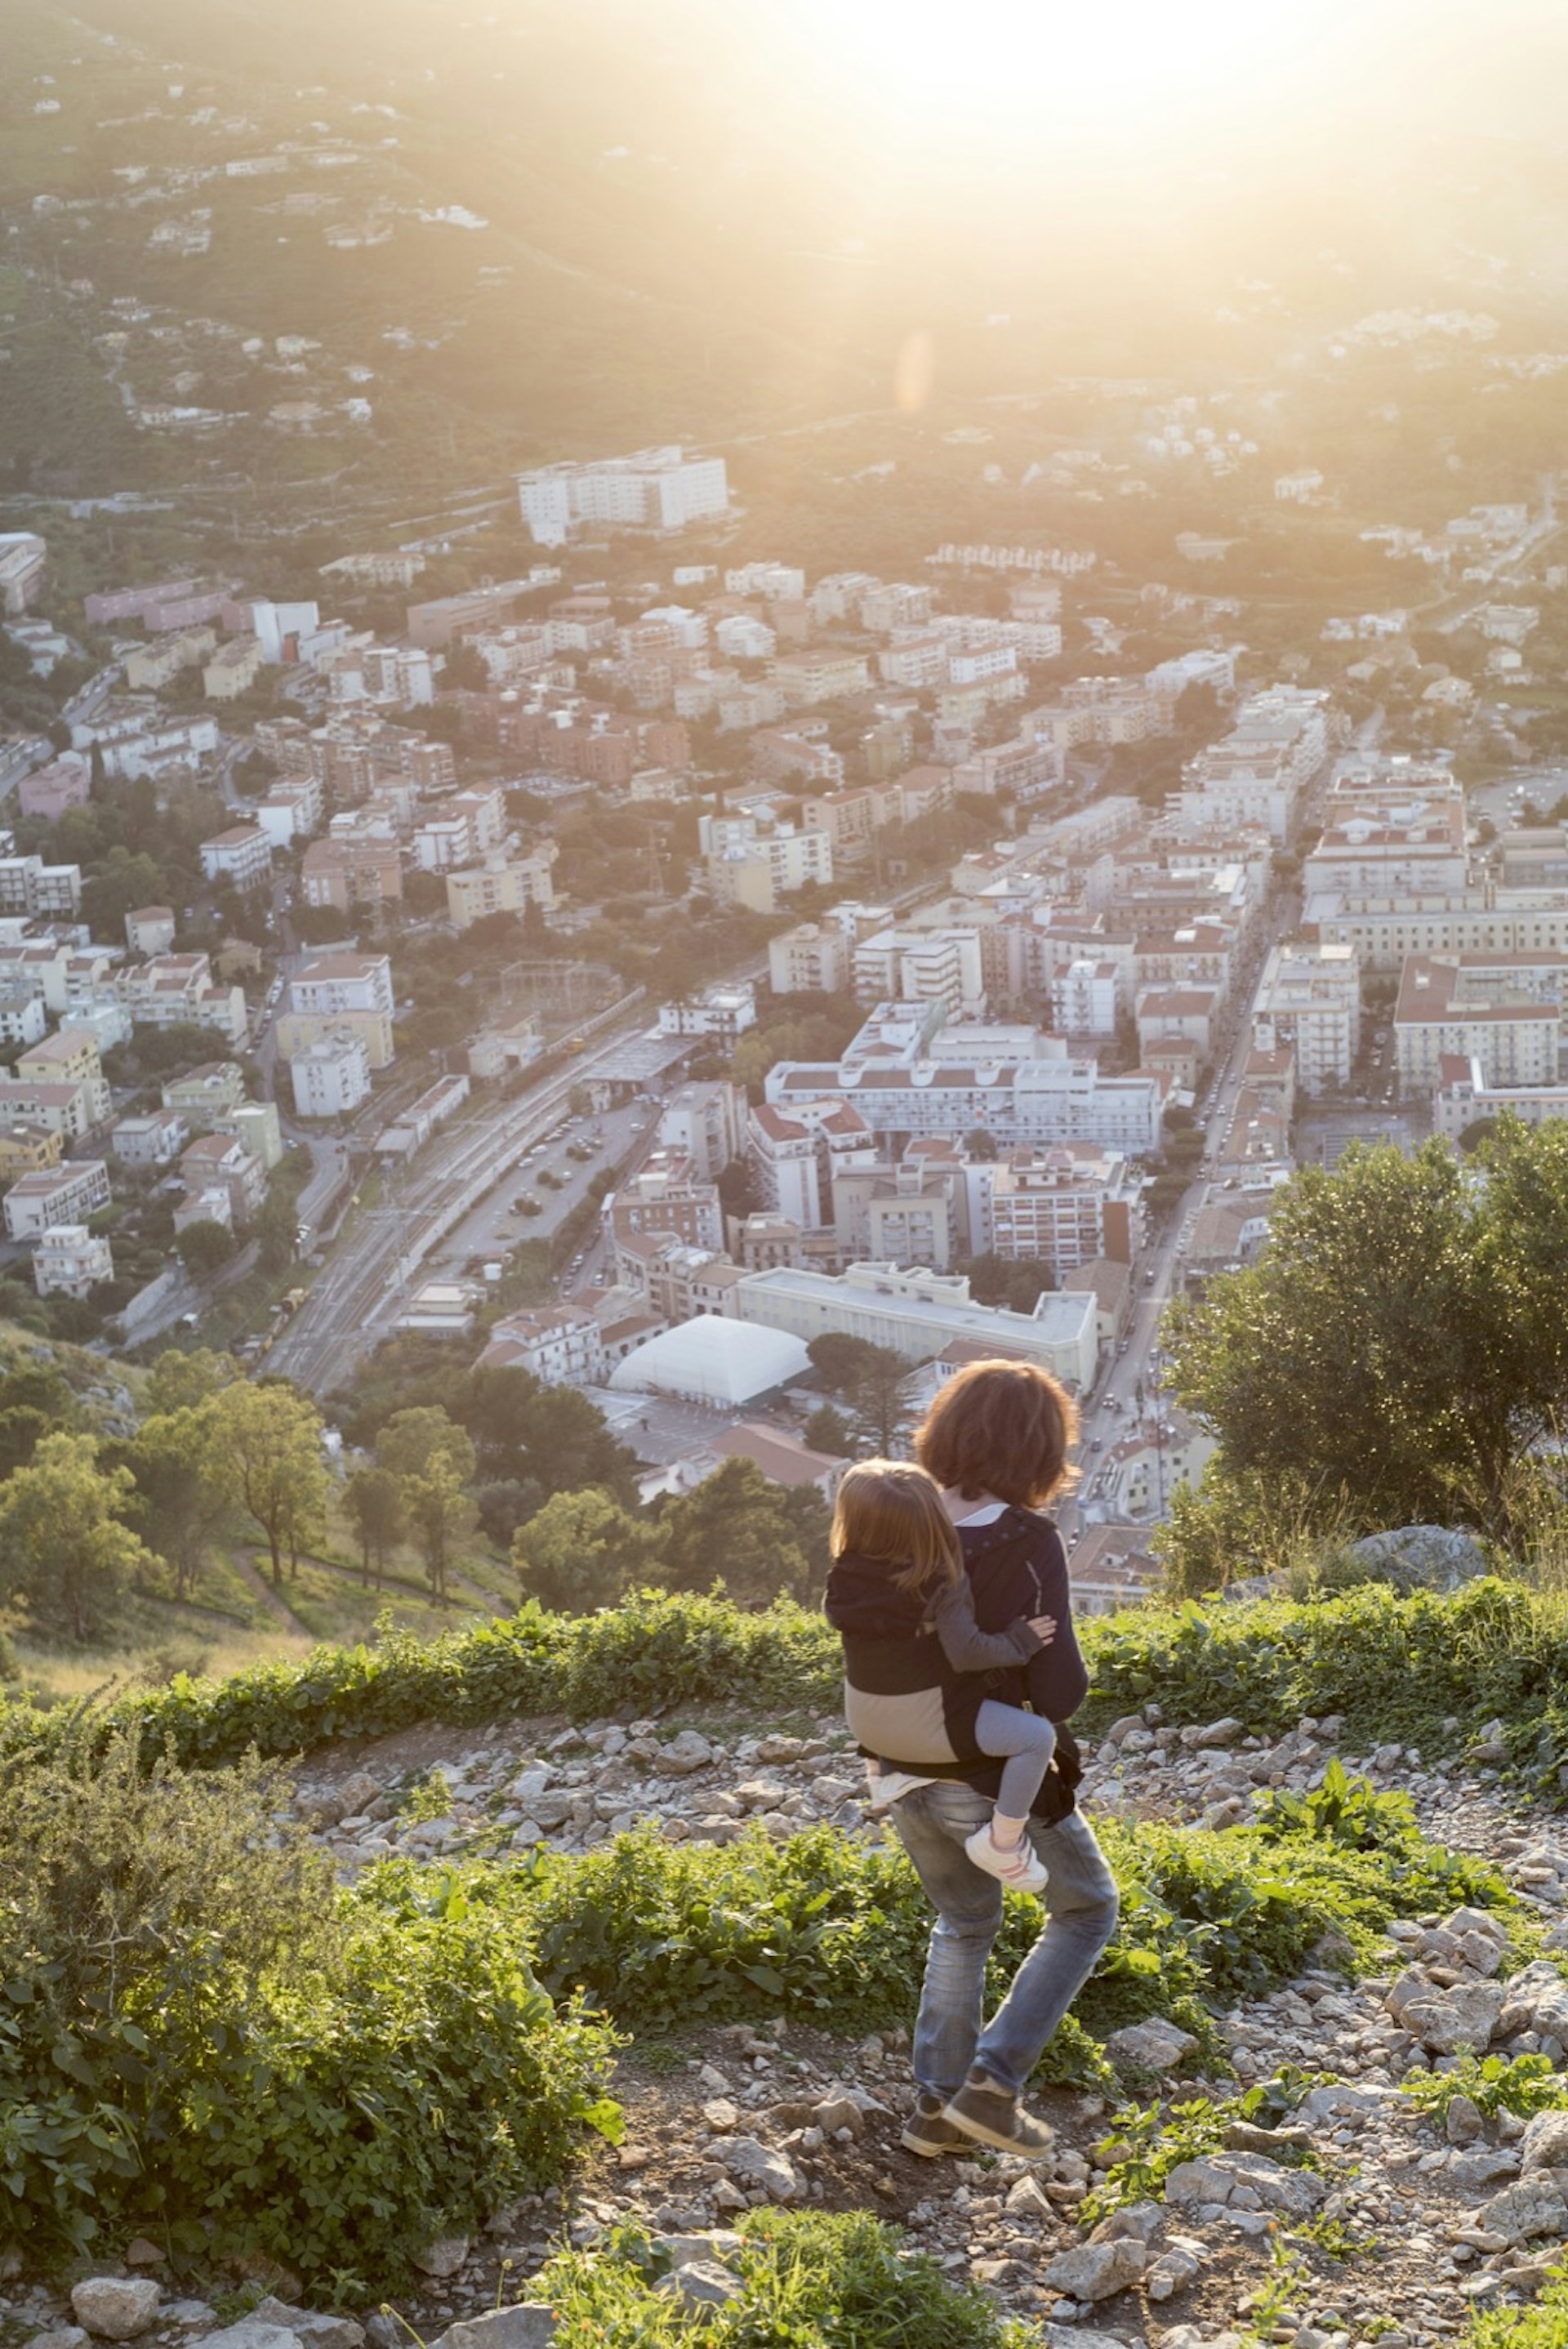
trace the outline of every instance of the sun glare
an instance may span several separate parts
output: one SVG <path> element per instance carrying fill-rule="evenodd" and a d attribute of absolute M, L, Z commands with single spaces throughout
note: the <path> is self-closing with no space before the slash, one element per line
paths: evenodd
<path fill-rule="evenodd" d="M 1247 84 L 1310 60 L 1318 37 L 1345 15 L 1337 0 L 1192 0 L 1181 8 L 1165 0 L 975 0 L 962 7 L 948 0 L 800 0 L 796 24 L 810 34 L 817 70 L 854 81 L 868 98 L 913 115 L 954 121 L 965 116 L 1036 116 L 1043 122 L 1174 111 L 1212 99 L 1222 103 L 1244 97 Z"/>

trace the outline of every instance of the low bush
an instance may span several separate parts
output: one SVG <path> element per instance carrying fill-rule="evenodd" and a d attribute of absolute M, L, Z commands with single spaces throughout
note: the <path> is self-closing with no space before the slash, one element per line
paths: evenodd
<path fill-rule="evenodd" d="M 653 1713 L 684 1704 L 744 1702 L 767 1713 L 837 1709 L 840 1683 L 839 1643 L 821 1617 L 784 1599 L 756 1613 L 713 1596 L 645 1591 L 603 1613 L 570 1618 L 529 1604 L 516 1615 L 453 1630 L 430 1641 L 388 1630 L 373 1647 L 319 1647 L 302 1661 L 268 1662 L 219 1682 L 179 1677 L 167 1688 L 122 1699 L 105 1716 L 111 1726 L 136 1727 L 186 1765 L 226 1763 L 251 1750 L 281 1756 L 335 1739 L 382 1735 L 426 1718 L 461 1724 L 516 1715 Z M 1252 1732 L 1282 1733 L 1304 1716 L 1342 1715 L 1349 1741 L 1449 1746 L 1500 1716 L 1520 1775 L 1553 1798 L 1568 1760 L 1568 1613 L 1555 1599 L 1488 1578 L 1449 1596 L 1367 1587 L 1309 1601 L 1136 1609 L 1080 1626 L 1091 1677 L 1088 1729 L 1156 1699 L 1171 1723 L 1237 1715 Z M 20 1699 L 0 1706 L 0 1752 L 49 1751 L 61 1733 L 57 1720 Z"/>
<path fill-rule="evenodd" d="M 785 1599 L 753 1614 L 714 1596 L 645 1591 L 599 1615 L 570 1618 L 528 1604 L 515 1616 L 471 1625 L 429 1640 L 388 1629 L 375 1646 L 319 1646 L 301 1661 L 277 1659 L 216 1682 L 179 1676 L 168 1688 L 121 1699 L 104 1716 L 109 1731 L 132 1728 L 186 1765 L 217 1765 L 253 1751 L 270 1755 L 291 1755 L 332 1740 L 383 1735 L 428 1718 L 459 1724 L 560 1712 L 580 1720 L 612 1712 L 652 1713 L 683 1702 L 749 1702 L 772 1713 L 836 1704 L 841 1685 L 838 1640 L 821 1618 Z M 59 1741 L 65 1723 L 19 1702 L 0 1709 L 0 1752 L 48 1751 Z"/>
<path fill-rule="evenodd" d="M 670 2261 L 656 2240 L 633 2229 L 618 2230 L 591 2253 L 567 2251 L 551 2261 L 537 2286 L 558 2314 L 558 2349 L 1006 2349 L 1026 2336 L 1000 2317 L 983 2292 L 950 2279 L 928 2254 L 906 2251 L 898 2232 L 866 2214 L 761 2212 L 745 2221 L 745 2241 L 733 2261 L 742 2289 L 728 2303 L 688 2309 L 677 2294 L 658 2289 Z"/>
<path fill-rule="evenodd" d="M 1462 2339 L 1462 2349 L 1568 2349 L 1568 2276 L 1560 2268 L 1552 2275 L 1535 2307 L 1506 2305 L 1474 2316 Z"/>
<path fill-rule="evenodd" d="M 451 1902 L 501 1916 L 527 1951 L 542 1986 L 559 1997 L 576 1995 L 638 2035 L 774 2014 L 847 2032 L 907 2022 L 932 1916 L 903 1854 L 892 1843 L 869 1847 L 822 1826 L 778 1844 L 756 1826 L 727 1847 L 669 1845 L 651 1827 L 634 1829 L 582 1856 L 537 1850 L 518 1860 L 421 1872 L 407 1860 L 386 1861 L 365 1879 L 376 1909 L 411 1919 L 444 1914 Z M 1289 1978 L 1326 1941 L 1346 1965 L 1374 1961 L 1386 1925 L 1429 1906 L 1433 1871 L 1452 1857 L 1419 1842 L 1393 1852 L 1349 1852 L 1299 1835 L 1273 1843 L 1251 1828 L 1221 1833 L 1114 1820 L 1102 1832 L 1123 1899 L 1119 1932 L 1047 2059 L 1047 2077 L 1087 2079 L 1104 2074 L 1094 2040 L 1157 2013 L 1205 2037 L 1211 2011 Z M 990 1991 L 998 1996 L 1040 1927 L 1035 1903 L 1009 1897 L 994 1958 Z M 1502 1906 L 1509 1897 L 1499 1880 L 1478 1869 L 1467 1897 Z"/>
<path fill-rule="evenodd" d="M 1284 1732 L 1304 1716 L 1342 1715 L 1348 1739 L 1370 1744 L 1389 1740 L 1434 1746 L 1453 1742 L 1452 1721 L 1463 1734 L 1501 1715 L 1516 1754 L 1538 1760 L 1543 1774 L 1568 1755 L 1568 1625 L 1559 1606 L 1520 1585 L 1485 1577 L 1449 1595 L 1420 1591 L 1402 1596 L 1382 1586 L 1363 1587 L 1316 1600 L 1133 1609 L 1086 1628 L 1093 1690 L 1087 1720 L 1094 1725 L 1155 1698 L 1170 1722 L 1193 1722 L 1234 1714 L 1254 1732 Z"/>
<path fill-rule="evenodd" d="M 501 1918 L 457 1905 L 413 1920 L 336 1891 L 325 1859 L 279 1818 L 276 1774 L 254 1761 L 221 1774 L 182 1771 L 123 1733 L 5 1770 L 0 1795 L 0 2240 L 85 2252 L 101 2235 L 150 2230 L 173 2252 L 262 2251 L 345 2290 L 380 2291 L 423 2240 L 562 2174 L 584 2125 L 614 2124 L 597 2090 L 613 2036 L 541 1989 Z"/>

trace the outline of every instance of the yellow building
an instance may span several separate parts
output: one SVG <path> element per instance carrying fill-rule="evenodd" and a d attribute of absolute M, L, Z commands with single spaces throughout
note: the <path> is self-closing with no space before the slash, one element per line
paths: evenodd
<path fill-rule="evenodd" d="M 64 1146 L 61 1133 L 26 1124 L 15 1124 L 0 1131 L 0 1185 L 8 1185 L 25 1174 L 46 1171 L 62 1163 Z"/>

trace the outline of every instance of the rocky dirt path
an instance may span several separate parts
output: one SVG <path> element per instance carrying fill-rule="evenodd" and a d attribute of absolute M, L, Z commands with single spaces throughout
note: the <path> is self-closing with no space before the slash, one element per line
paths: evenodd
<path fill-rule="evenodd" d="M 481 2237 L 425 2248 L 426 2290 L 367 2327 L 378 2349 L 419 2337 L 518 2295 L 562 2237 L 588 2245 L 629 2218 L 668 2238 L 697 2295 L 724 2298 L 727 2229 L 754 2206 L 873 2209 L 1006 2313 L 1037 2322 L 1048 2349 L 1428 2349 L 1463 2331 L 1474 2309 L 1525 2304 L 1568 2248 L 1568 2110 L 1522 2117 L 1459 2093 L 1436 2110 L 1400 2085 L 1474 2048 L 1568 2063 L 1568 1824 L 1515 1809 L 1490 1769 L 1433 1766 L 1395 1745 L 1346 1755 L 1336 1722 L 1305 1722 L 1281 1739 L 1249 1738 L 1233 1721 L 1171 1730 L 1153 1708 L 1117 1723 L 1088 1754 L 1082 1800 L 1088 1814 L 1243 1824 L 1267 1792 L 1308 1790 L 1334 1761 L 1409 1796 L 1425 1833 L 1483 1857 L 1509 1878 L 1536 1953 L 1520 1969 L 1492 1913 L 1462 1908 L 1393 1926 L 1384 1971 L 1356 1981 L 1326 1961 L 1217 2017 L 1213 2054 L 1166 2023 L 1134 2024 L 1107 2043 L 1134 2104 L 1229 2101 L 1134 2196 L 1093 2225 L 1083 2208 L 1106 2192 L 1112 2105 L 1103 2095 L 1045 2090 L 1032 2100 L 1057 2131 L 1055 2157 L 1033 2168 L 982 2153 L 920 2161 L 898 2143 L 912 2092 L 903 2031 L 843 2043 L 793 2024 L 732 2025 L 629 2051 L 616 2091 L 626 2109 L 626 2141 L 594 2156 L 566 2199 L 553 2192 L 500 2214 Z M 375 1857 L 589 1847 L 645 1819 L 673 1841 L 727 1843 L 752 1819 L 780 1838 L 820 1820 L 868 1835 L 854 1755 L 836 1719 L 802 1736 L 756 1736 L 708 1716 L 707 1725 L 508 1723 L 480 1733 L 433 1726 L 311 1758 L 298 1773 L 298 1802 L 348 1879 Z M 1237 2091 L 1295 2069 L 1311 2081 L 1278 2129 L 1235 2115 Z M 67 2312 L 37 2294 L 19 2313 L 46 2327 Z M 201 2337 L 189 2324 L 163 2330 L 168 2344 Z"/>

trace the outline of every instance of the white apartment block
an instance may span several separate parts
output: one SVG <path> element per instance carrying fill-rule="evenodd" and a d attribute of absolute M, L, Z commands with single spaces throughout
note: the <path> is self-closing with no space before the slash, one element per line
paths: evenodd
<path fill-rule="evenodd" d="M 547 1385 L 593 1386 L 602 1384 L 607 1365 L 603 1333 L 593 1315 L 573 1305 L 517 1312 L 493 1324 L 480 1367 L 522 1368 Z"/>
<path fill-rule="evenodd" d="M 1559 955 L 1410 957 L 1405 965 L 1393 1019 L 1396 1062 L 1401 1092 L 1418 1094 L 1435 1092 L 1442 1079 L 1444 1060 L 1451 1056 L 1477 1065 L 1488 1088 L 1553 1087 L 1557 1083 L 1567 958 Z"/>
<path fill-rule="evenodd" d="M 851 982 L 851 943 L 841 929 L 832 926 L 806 923 L 771 938 L 769 947 L 769 984 L 775 995 L 818 993 L 833 996 L 848 991 Z"/>
<path fill-rule="evenodd" d="M 308 1017 L 332 1017 L 346 1013 L 379 1013 L 390 1019 L 395 1008 L 390 960 L 387 955 L 362 955 L 335 952 L 320 955 L 304 963 L 290 983 L 290 1009 Z"/>
<path fill-rule="evenodd" d="M 913 1363 L 931 1361 L 954 1345 L 1039 1363 L 1075 1392 L 1091 1384 L 1099 1359 L 1095 1299 L 1089 1293 L 1047 1292 L 1032 1316 L 973 1304 L 967 1278 L 879 1264 L 852 1265 L 839 1278 L 784 1267 L 742 1275 L 735 1288 L 737 1319 L 790 1332 L 807 1341 L 830 1331 L 857 1336 L 903 1354 Z"/>
<path fill-rule="evenodd" d="M 799 601 L 805 595 L 806 575 L 802 569 L 774 562 L 759 562 L 725 571 L 725 591 L 731 595 L 759 596 L 766 600 Z"/>
<path fill-rule="evenodd" d="M 707 869 L 709 886 L 718 905 L 739 905 L 764 914 L 777 912 L 780 901 L 812 882 L 830 887 L 834 877 L 831 843 L 826 833 L 780 828 L 708 855 Z"/>
<path fill-rule="evenodd" d="M 371 1067 L 365 1038 L 349 1028 L 336 1028 L 306 1044 L 288 1061 L 296 1113 L 303 1118 L 329 1118 L 348 1114 L 368 1099 L 371 1090 Z"/>
<path fill-rule="evenodd" d="M 1470 877 L 1463 797 L 1457 784 L 1441 798 L 1413 795 L 1401 804 L 1345 807 L 1340 792 L 1332 796 L 1341 803 L 1303 864 L 1302 890 L 1309 897 L 1322 894 L 1378 898 L 1443 895 L 1465 887 Z"/>
<path fill-rule="evenodd" d="M 243 823 L 232 827 L 201 843 L 200 852 L 204 877 L 211 882 L 226 881 L 243 893 L 265 885 L 271 874 L 273 844 L 266 830 L 258 823 Z"/>
<path fill-rule="evenodd" d="M 1053 966 L 1047 985 L 1052 1029 L 1064 1036 L 1114 1038 L 1123 994 L 1120 970 L 1117 960 L 1082 957 Z"/>
<path fill-rule="evenodd" d="M 662 1035 L 686 1035 L 715 1038 L 732 1043 L 757 1023 L 755 986 L 750 980 L 710 984 L 697 996 L 659 1005 L 656 1031 Z"/>
<path fill-rule="evenodd" d="M 1218 989 L 1206 987 L 1170 987 L 1143 989 L 1137 998 L 1135 1018 L 1140 1051 L 1144 1057 L 1158 1047 L 1178 1043 L 1190 1045 L 1202 1065 L 1212 1057 L 1222 1001 Z"/>
<path fill-rule="evenodd" d="M 165 1028 L 186 1024 L 211 1027 L 232 1045 L 243 1046 L 248 1035 L 248 1017 L 242 988 L 223 985 L 213 978 L 209 957 L 203 953 L 156 956 L 140 964 L 128 966 L 114 978 L 114 993 L 134 1025 Z"/>
<path fill-rule="evenodd" d="M 744 1088 L 720 1081 L 689 1082 L 666 1097 L 660 1110 L 655 1139 L 661 1148 L 686 1158 L 696 1181 L 713 1184 L 730 1164 L 745 1155 L 748 1108 Z"/>
<path fill-rule="evenodd" d="M 833 1222 L 834 1183 L 839 1174 L 877 1164 L 878 1152 L 865 1123 L 851 1105 L 830 1096 L 798 1099 L 787 1111 L 766 1102 L 750 1109 L 748 1122 L 747 1154 L 758 1202 L 769 1212 L 789 1218 L 804 1232 L 824 1229 Z"/>
<path fill-rule="evenodd" d="M 490 790 L 469 789 L 436 802 L 412 833 L 411 846 L 415 864 L 428 871 L 455 870 L 475 862 L 500 845 L 508 829 L 504 791 L 498 787 Z"/>
<path fill-rule="evenodd" d="M 536 543 L 560 546 L 576 533 L 591 529 L 676 531 L 696 522 L 723 517 L 729 507 L 727 471 L 723 459 L 689 457 L 678 446 L 669 446 L 592 464 L 560 464 L 518 476 L 520 511 Z"/>
<path fill-rule="evenodd" d="M 0 856 L 0 916 L 26 916 L 36 919 L 74 921 L 79 917 L 81 893 L 81 873 L 77 864 L 48 865 L 39 856 Z"/>
<path fill-rule="evenodd" d="M 1086 1140 L 1140 1155 L 1159 1148 L 1163 1092 L 1154 1076 L 1103 1076 L 1094 1060 L 1071 1057 L 1061 1039 L 1040 1039 L 1032 1056 L 995 1060 L 922 1058 L 908 1065 L 882 1068 L 841 1064 L 778 1063 L 764 1081 L 767 1102 L 789 1116 L 804 1102 L 837 1093 L 874 1133 L 913 1138 L 960 1136 L 977 1127 L 988 1132 L 1000 1147 Z"/>
<path fill-rule="evenodd" d="M 38 1295 L 62 1293 L 82 1300 L 95 1286 L 112 1279 L 114 1271 L 110 1242 L 107 1237 L 91 1234 L 86 1224 L 67 1223 L 53 1226 L 40 1235 L 32 1258 L 35 1283 Z"/>
<path fill-rule="evenodd" d="M 1432 1096 L 1433 1130 L 1455 1143 L 1469 1126 L 1480 1121 L 1494 1120 L 1506 1113 L 1532 1125 L 1568 1120 L 1568 1085 L 1548 1083 L 1537 1087 L 1488 1084 L 1478 1059 L 1446 1053 L 1439 1060 L 1438 1085 Z"/>
<path fill-rule="evenodd" d="M 1398 972 L 1408 957 L 1435 957 L 1568 952 L 1568 894 L 1562 890 L 1509 890 L 1480 885 L 1432 898 L 1353 899 L 1328 895 L 1307 899 L 1303 926 L 1324 940 L 1351 947 L 1364 972 Z"/>
<path fill-rule="evenodd" d="M 1081 1143 L 1044 1150 L 1006 1152 L 994 1161 L 965 1160 L 961 1169 L 970 1253 L 993 1253 L 1008 1260 L 1041 1262 L 1059 1282 L 1065 1274 L 1100 1259 L 1130 1266 L 1141 1251 L 1143 1178 L 1121 1153 Z"/>
<path fill-rule="evenodd" d="M 110 1190 L 107 1166 L 101 1161 L 72 1161 L 59 1166 L 23 1175 L 4 1196 L 4 1217 L 6 1235 L 15 1242 L 36 1240 L 45 1231 L 61 1224 L 79 1226 L 109 1203 Z"/>
<path fill-rule="evenodd" d="M 1277 944 L 1269 955 L 1253 1005 L 1253 1042 L 1257 1050 L 1271 1051 L 1288 1048 L 1294 1051 L 1296 1083 L 1310 1097 L 1348 1085 L 1360 1042 L 1360 978 L 1354 952 L 1349 947 L 1298 940 Z"/>
<path fill-rule="evenodd" d="M 477 921 L 499 914 L 519 914 L 533 905 L 547 912 L 555 905 L 552 869 L 559 849 L 552 839 L 529 856 L 509 856 L 502 851 L 492 852 L 482 864 L 473 869 L 449 873 L 446 877 L 449 917 L 459 930 L 466 929 Z"/>
<path fill-rule="evenodd" d="M 191 1137 L 186 1119 L 178 1112 L 165 1110 L 139 1115 L 126 1115 L 115 1120 L 109 1133 L 109 1145 L 115 1157 L 129 1166 L 152 1167 L 169 1165 L 180 1157 Z"/>
<path fill-rule="evenodd" d="M 979 933 L 972 929 L 918 930 L 910 927 L 881 931 L 855 945 L 852 955 L 853 989 L 857 1000 L 867 1006 L 889 1001 L 941 1003 L 951 1013 L 985 1004 L 985 988 Z"/>

